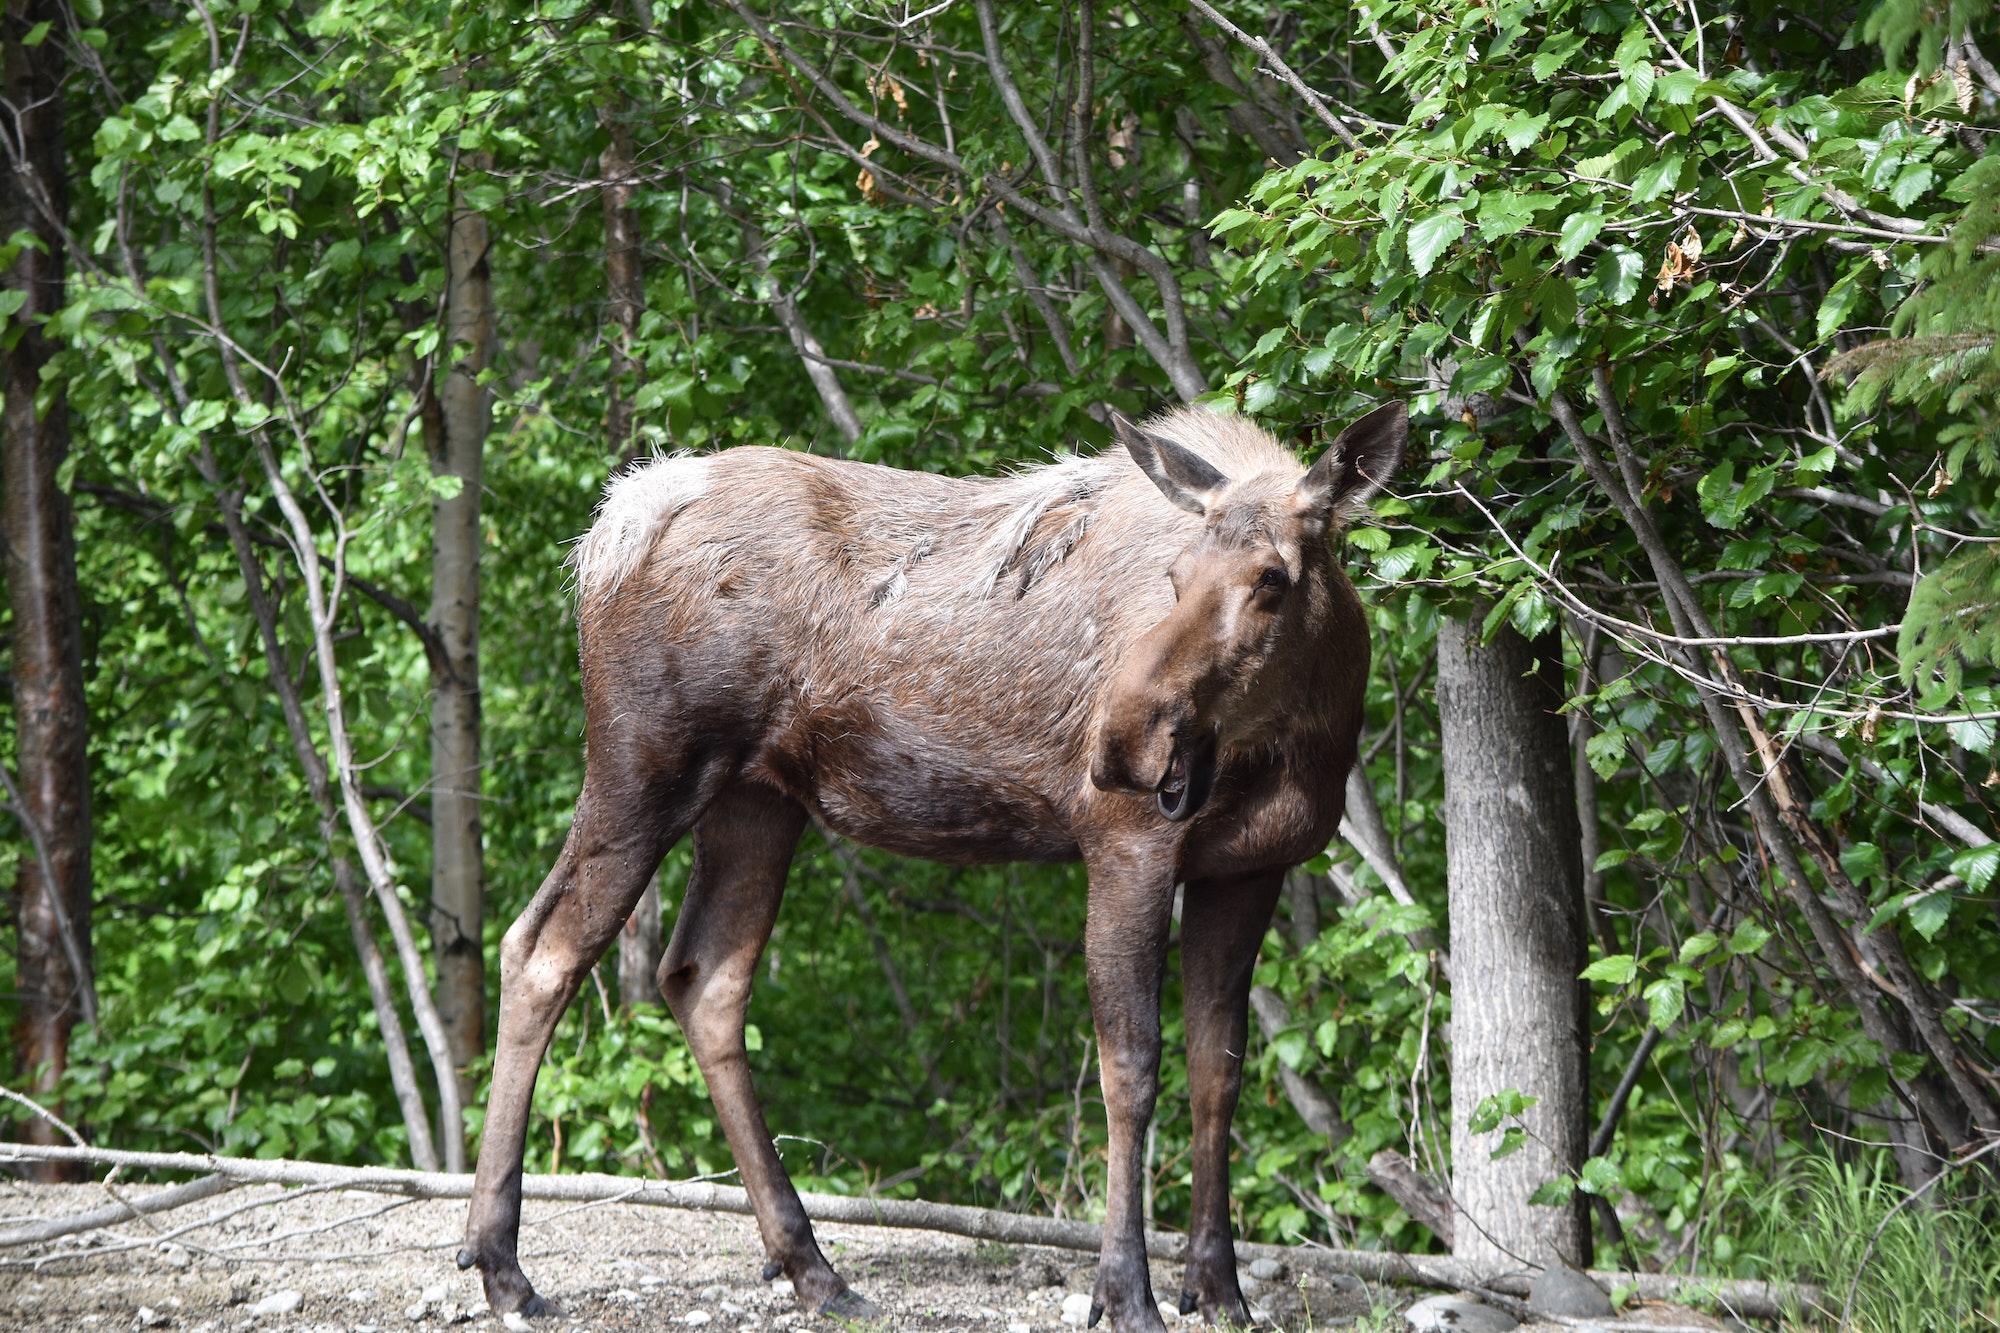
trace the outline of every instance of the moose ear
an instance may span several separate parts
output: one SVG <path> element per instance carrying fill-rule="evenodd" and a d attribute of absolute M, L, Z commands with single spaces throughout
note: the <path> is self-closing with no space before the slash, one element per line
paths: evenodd
<path fill-rule="evenodd" d="M 1402 464 L 1408 433 L 1408 408 L 1403 402 L 1395 402 L 1376 409 L 1344 429 L 1298 484 L 1298 497 L 1302 507 L 1317 509 L 1332 519 L 1344 519 L 1366 508 Z"/>
<path fill-rule="evenodd" d="M 1167 438 L 1144 431 L 1115 411 L 1111 416 L 1114 432 L 1140 469 L 1148 476 L 1171 503 L 1204 518 L 1209 506 L 1228 483 L 1228 478 L 1194 452 Z"/>

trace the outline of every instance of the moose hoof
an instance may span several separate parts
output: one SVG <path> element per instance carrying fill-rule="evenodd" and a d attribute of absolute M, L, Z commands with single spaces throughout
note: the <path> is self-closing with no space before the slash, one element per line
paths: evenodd
<path fill-rule="evenodd" d="M 843 1288 L 839 1293 L 822 1303 L 818 1311 L 820 1315 L 846 1326 L 863 1326 L 879 1324 L 884 1320 L 884 1313 L 876 1303 L 850 1288 Z"/>

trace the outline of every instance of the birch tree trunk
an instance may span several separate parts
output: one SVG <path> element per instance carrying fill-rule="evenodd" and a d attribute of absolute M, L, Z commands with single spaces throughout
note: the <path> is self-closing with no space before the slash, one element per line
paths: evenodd
<path fill-rule="evenodd" d="M 1578 1268 L 1588 1267 L 1590 1238 L 1582 1194 L 1560 1209 L 1529 1204 L 1538 1185 L 1579 1169 L 1587 1156 L 1587 1014 L 1580 974 L 1587 957 L 1578 824 L 1565 723 L 1557 711 L 1564 703 L 1560 642 L 1552 635 L 1532 644 L 1508 626 L 1489 644 L 1480 643 L 1482 609 L 1439 628 L 1437 689 L 1443 746 L 1452 988 L 1452 1137 L 1455 1257 L 1487 1275 L 1545 1265 L 1557 1257 Z M 1509 1089 L 1538 1100 L 1518 1120 L 1528 1137 L 1520 1149 L 1495 1160 L 1504 1130 L 1473 1134 L 1470 1122 L 1479 1100 Z"/>
<path fill-rule="evenodd" d="M 484 445 L 491 421 L 490 395 L 476 378 L 491 364 L 494 336 L 486 219 L 463 207 L 454 211 L 448 242 L 447 346 L 456 357 L 438 387 L 438 431 L 430 441 L 432 474 L 440 482 L 433 499 L 433 626 L 438 644 L 432 656 L 431 799 L 433 817 L 432 928 L 437 972 L 436 1004 L 449 1038 L 452 1061 L 460 1071 L 483 1052 L 485 1028 L 484 897 L 480 790 L 481 712 L 478 651 L 481 559 L 481 498 Z M 470 1099 L 470 1090 L 461 1073 L 461 1096 Z"/>
<path fill-rule="evenodd" d="M 3 279 L 6 292 L 19 295 L 14 342 L 0 359 L 3 497 L 0 506 L 6 584 L 12 619 L 12 664 L 19 794 L 9 802 L 36 854 L 22 857 L 14 892 L 19 1003 L 16 1039 L 18 1063 L 31 1095 L 48 1098 L 66 1066 L 70 1033 L 79 1019 L 94 1018 L 90 952 L 92 819 L 74 534 L 70 502 L 57 480 L 70 443 L 64 394 L 58 384 L 43 411 L 36 410 L 42 370 L 53 352 L 42 322 L 64 304 L 64 247 L 58 222 L 67 210 L 63 133 L 62 42 L 25 46 L 21 39 L 38 21 L 63 19 L 53 0 L 10 0 L 4 15 L 4 95 L 11 110 L 1 128 L 11 169 L 0 192 L 6 234 L 33 233 L 42 246 L 24 246 Z M 55 1142 L 53 1127 L 33 1119 L 22 1127 L 29 1142 Z M 44 1179 L 82 1179 L 77 1166 L 43 1167 Z"/>

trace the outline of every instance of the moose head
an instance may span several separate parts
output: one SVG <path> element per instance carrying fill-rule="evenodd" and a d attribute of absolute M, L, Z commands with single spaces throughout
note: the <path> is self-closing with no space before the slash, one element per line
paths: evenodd
<path fill-rule="evenodd" d="M 1372 500 L 1402 462 L 1408 431 L 1407 406 L 1393 402 L 1349 425 L 1305 474 L 1269 472 L 1229 477 L 1190 447 L 1115 417 L 1118 441 L 1170 502 L 1204 519 L 1203 529 L 1165 571 L 1176 594 L 1175 608 L 1126 652 L 1101 709 L 1090 778 L 1101 790 L 1152 791 L 1164 818 L 1177 822 L 1193 817 L 1210 795 L 1220 754 L 1273 737 L 1283 728 L 1287 702 L 1310 675 L 1308 655 L 1326 652 L 1333 587 L 1342 578 L 1330 537 Z"/>

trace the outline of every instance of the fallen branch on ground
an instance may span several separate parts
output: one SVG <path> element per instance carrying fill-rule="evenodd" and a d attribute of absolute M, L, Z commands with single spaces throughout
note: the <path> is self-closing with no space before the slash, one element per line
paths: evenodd
<path fill-rule="evenodd" d="M 282 1159 L 259 1160 L 186 1153 L 155 1153 L 0 1142 L 0 1164 L 33 1161 L 76 1161 L 141 1170 L 191 1172 L 238 1184 L 314 1186 L 446 1200 L 470 1197 L 474 1176 L 380 1168 L 357 1168 Z M 807 1216 L 815 1222 L 928 1230 L 1001 1244 L 1043 1246 L 1093 1253 L 1101 1247 L 1102 1231 L 1096 1224 L 950 1204 L 808 1193 L 800 1196 Z M 663 1181 L 593 1174 L 523 1176 L 523 1200 L 578 1203 L 611 1202 L 752 1216 L 748 1193 L 740 1187 L 701 1182 Z M 1481 1285 L 1476 1274 L 1450 1257 L 1237 1242 L 1239 1260 L 1276 1259 L 1295 1271 L 1357 1277 L 1367 1281 L 1457 1289 Z M 1594 1272 L 1591 1276 L 1607 1288 L 1632 1287 L 1643 1300 L 1711 1301 L 1738 1315 L 1771 1319 L 1820 1302 L 1819 1289 L 1801 1285 L 1656 1274 Z M 1148 1232 L 1148 1257 L 1171 1262 L 1185 1260 L 1188 1238 L 1176 1233 Z M 1526 1295 L 1530 1278 L 1521 1274 L 1492 1279 L 1484 1285 L 1512 1295 Z M 86 1215 L 37 1225 L 64 1226 Z"/>
<path fill-rule="evenodd" d="M 128 1203 L 123 1201 L 98 1209 L 0 1231 L 0 1247 L 39 1243 L 82 1232 L 94 1230 L 201 1201 L 230 1189 L 237 1183 L 220 1174 L 211 1174 L 183 1184 L 164 1189 Z"/>

